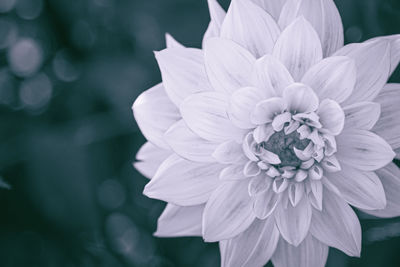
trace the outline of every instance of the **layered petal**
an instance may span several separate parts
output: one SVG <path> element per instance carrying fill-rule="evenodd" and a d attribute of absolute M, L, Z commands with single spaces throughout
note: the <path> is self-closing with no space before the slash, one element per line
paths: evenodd
<path fill-rule="evenodd" d="M 216 147 L 216 148 L 212 155 L 218 162 L 223 163 L 229 164 L 232 163 L 243 163 L 247 161 L 247 157 L 245 156 L 243 152 L 242 145 L 241 145 L 234 141 L 227 141 L 223 143 L 222 143 Z"/>
<path fill-rule="evenodd" d="M 302 198 L 300 202 L 294 207 L 289 203 L 286 208 L 281 202 L 277 207 L 274 214 L 276 223 L 280 232 L 282 236 L 286 241 L 292 245 L 297 246 L 302 242 L 307 235 L 309 230 L 312 215 L 312 211 L 311 206 L 307 199 L 308 198 Z"/>
<path fill-rule="evenodd" d="M 166 43 L 167 48 L 171 48 L 175 47 L 182 48 L 185 47 L 177 41 L 174 37 L 167 33 L 166 33 L 165 37 Z"/>
<path fill-rule="evenodd" d="M 250 115 L 251 122 L 254 124 L 259 125 L 269 122 L 272 122 L 275 116 L 281 113 L 286 109 L 287 105 L 283 99 L 278 97 L 273 97 L 259 102 L 256 104 Z"/>
<path fill-rule="evenodd" d="M 381 180 L 386 196 L 386 200 L 387 204 L 384 209 L 376 210 L 362 210 L 367 213 L 378 217 L 387 218 L 395 217 L 400 216 L 400 171 L 398 167 L 394 163 L 390 163 L 390 164 L 380 170 L 376 171 L 376 175 L 377 174 Z"/>
<path fill-rule="evenodd" d="M 268 96 L 259 89 L 254 87 L 246 87 L 238 90 L 233 93 L 231 97 L 228 112 L 229 117 L 232 122 L 238 127 L 244 129 L 250 129 L 255 127 L 255 124 L 251 122 L 250 117 L 251 112 L 259 101 L 267 97 Z"/>
<path fill-rule="evenodd" d="M 252 211 L 252 202 L 247 190 L 248 180 L 242 181 L 228 181 L 221 184 L 213 193 L 207 203 L 203 215 L 203 238 L 208 242 L 213 242 L 232 238 L 246 230 L 251 225 L 255 218 L 255 217 Z"/>
<path fill-rule="evenodd" d="M 189 206 L 185 207 L 179 206 L 172 204 L 168 204 L 158 219 L 157 229 L 154 235 L 158 237 L 173 237 L 196 236 L 201 236 L 201 232 L 202 224 L 201 226 L 202 214 L 204 209 L 204 205 Z"/>
<path fill-rule="evenodd" d="M 135 119 L 141 131 L 146 138 L 148 140 L 154 144 L 162 148 L 168 149 L 169 147 L 163 139 L 163 136 L 166 130 L 173 124 L 180 119 L 179 111 L 170 100 L 167 95 L 162 84 L 158 84 L 152 88 L 142 93 L 135 101 L 132 107 Z"/>
<path fill-rule="evenodd" d="M 219 37 L 220 35 L 220 30 L 225 17 L 226 13 L 224 10 L 217 1 L 218 0 L 208 0 L 208 4 L 210 16 L 210 22 L 205 34 L 204 33 L 203 42 L 203 48 L 204 48 L 206 40 L 210 39 L 208 38 Z"/>
<path fill-rule="evenodd" d="M 302 83 L 309 85 L 315 92 L 321 100 L 328 98 L 340 103 L 347 99 L 351 94 L 355 86 L 357 74 L 356 73 L 356 66 L 353 59 L 343 56 L 335 56 L 333 57 L 325 58 L 310 68 L 306 73 L 302 79 Z"/>
<path fill-rule="evenodd" d="M 230 39 L 241 45 L 251 52 L 257 57 L 260 57 L 271 52 L 276 41 L 280 33 L 280 29 L 274 19 L 264 10 L 251 1 L 236 0 L 232 0 L 231 4 L 221 28 L 221 37 Z"/>
<path fill-rule="evenodd" d="M 262 8 L 266 11 L 273 17 L 275 21 L 278 21 L 282 8 L 284 5 L 286 1 L 287 0 L 276 0 L 272 1 L 258 0 L 252 0 L 253 2 Z"/>
<path fill-rule="evenodd" d="M 256 196 L 255 197 L 253 209 L 255 214 L 257 218 L 262 219 L 262 220 L 270 216 L 275 210 L 281 198 L 280 195 L 279 195 L 274 192 L 270 190 L 268 190 Z"/>
<path fill-rule="evenodd" d="M 292 75 L 295 81 L 300 81 L 309 68 L 322 59 L 322 50 L 318 35 L 310 24 L 310 23 L 305 20 L 303 16 L 293 21 L 280 35 L 273 49 L 273 55 L 283 63 Z"/>
<path fill-rule="evenodd" d="M 353 128 L 358 129 L 371 130 L 380 118 L 381 112 L 381 106 L 379 103 L 369 102 L 358 102 L 360 103 L 355 103 L 351 105 L 344 107 L 343 110 L 345 114 L 345 124 L 344 128 Z"/>
<path fill-rule="evenodd" d="M 328 256 L 329 248 L 328 246 L 322 243 L 310 234 L 309 234 L 299 246 L 294 246 L 286 242 L 285 240 L 281 238 L 278 243 L 276 250 L 272 258 L 272 261 L 275 267 L 294 267 L 292 266 L 301 267 L 324 267 Z"/>
<path fill-rule="evenodd" d="M 336 155 L 339 161 L 350 165 L 360 170 L 369 171 L 373 171 L 382 168 L 393 160 L 395 154 L 389 144 L 379 136 L 369 131 L 356 129 L 350 129 L 345 131 L 340 135 L 337 138 L 338 151 Z"/>
<path fill-rule="evenodd" d="M 137 162 L 134 163 L 134 166 L 141 174 L 150 179 L 153 177 L 161 163 L 172 154 L 172 150 L 162 149 L 147 141 L 139 150 L 136 156 Z"/>
<path fill-rule="evenodd" d="M 345 102 L 347 104 L 364 101 L 372 101 L 379 93 L 388 80 L 391 63 L 390 62 L 390 42 L 382 40 L 377 40 L 379 41 L 350 44 L 337 51 L 334 55 L 339 56 L 346 56 L 355 60 L 357 71 L 357 79 L 355 87 L 351 95 Z"/>
<path fill-rule="evenodd" d="M 261 58 L 257 60 L 254 66 L 252 76 L 252 81 L 254 85 L 258 88 L 262 89 L 265 94 L 270 97 L 275 96 L 281 96 L 285 88 L 295 82 L 294 81 L 291 75 L 284 65 L 277 59 L 270 55 L 266 55 Z"/>
<path fill-rule="evenodd" d="M 279 24 L 282 30 L 292 23 L 297 17 L 303 16 L 307 19 L 316 31 L 321 41 L 323 53 L 325 57 L 329 56 L 337 50 L 342 47 L 344 42 L 343 27 L 340 15 L 333 0 L 288 0 L 282 9 L 279 19 Z"/>
<path fill-rule="evenodd" d="M 314 111 L 318 108 L 319 104 L 319 99 L 310 87 L 306 85 L 298 83 L 295 83 L 285 89 L 283 93 L 283 97 L 287 104 L 288 110 L 298 113 L 305 113 Z"/>
<path fill-rule="evenodd" d="M 310 231 L 313 236 L 325 244 L 338 249 L 350 256 L 360 256 L 361 246 L 361 227 L 356 215 L 349 205 L 339 197 L 327 190 L 324 191 L 323 206 L 322 211 L 313 210 L 312 221 L 310 228 Z"/>
<path fill-rule="evenodd" d="M 216 162 L 212 155 L 218 144 L 213 142 L 208 141 L 198 136 L 191 130 L 188 127 L 184 121 L 180 120 L 171 126 L 164 135 L 165 140 L 170 146 L 172 150 L 180 156 L 186 159 L 198 162 Z"/>
<path fill-rule="evenodd" d="M 224 166 L 219 164 L 213 164 L 197 163 L 183 159 L 176 155 L 170 155 L 160 166 L 152 180 L 146 185 L 143 193 L 149 197 L 158 199 L 181 206 L 190 206 L 205 203 L 209 198 L 211 194 L 218 186 L 220 182 L 218 177 L 220 172 Z"/>
<path fill-rule="evenodd" d="M 395 34 L 397 35 L 392 35 L 380 37 L 377 37 L 369 40 L 367 40 L 372 42 L 376 41 L 380 41 L 384 40 L 385 41 L 389 41 L 391 46 L 391 54 L 390 56 L 391 60 L 390 75 L 394 72 L 398 65 L 400 61 L 400 34 Z"/>
<path fill-rule="evenodd" d="M 215 142 L 221 142 L 229 140 L 233 140 L 242 141 L 244 131 L 234 126 L 228 117 L 227 110 L 228 110 L 229 102 L 224 94 L 216 92 L 206 92 L 195 94 L 189 97 L 181 104 L 180 109 L 181 114 L 185 122 L 191 130 L 199 136 L 207 140 Z"/>
<path fill-rule="evenodd" d="M 378 121 L 372 131 L 376 132 L 380 136 L 384 138 L 392 147 L 394 149 L 400 148 L 400 110 L 399 106 L 400 100 L 400 84 L 387 84 L 382 91 L 374 101 L 377 102 L 381 105 L 381 115 Z"/>
<path fill-rule="evenodd" d="M 324 99 L 321 103 L 317 112 L 318 117 L 319 115 L 319 120 L 322 125 L 322 129 L 319 130 L 322 132 L 337 136 L 343 129 L 345 120 L 345 115 L 342 109 L 338 103 L 332 100 L 328 99 Z"/>
<path fill-rule="evenodd" d="M 279 238 L 279 232 L 276 226 L 273 218 L 265 220 L 259 220 L 257 219 L 249 226 L 247 230 L 232 239 L 220 241 L 221 262 L 221 266 L 264 266 L 269 260 L 273 254 L 277 245 Z"/>
<path fill-rule="evenodd" d="M 175 105 L 179 107 L 180 103 L 188 96 L 194 93 L 204 91 L 209 91 L 213 89 L 210 84 L 205 70 L 203 53 L 200 49 L 176 47 L 172 47 L 155 53 L 156 58 L 161 71 L 162 78 L 165 89 L 168 96 Z"/>
<path fill-rule="evenodd" d="M 380 180 L 374 172 L 361 171 L 349 166 L 346 164 L 341 164 L 342 169 L 340 172 L 330 173 L 325 173 L 325 175 L 330 181 L 333 184 L 338 188 L 344 200 L 357 208 L 371 210 L 382 209 L 386 206 L 386 199 L 384 189 Z"/>
<path fill-rule="evenodd" d="M 206 41 L 204 51 L 206 68 L 208 77 L 214 89 L 220 92 L 230 94 L 236 90 L 243 87 L 250 86 L 251 84 L 250 79 L 251 73 L 255 60 L 254 56 L 244 48 L 231 40 L 219 38 L 211 38 Z"/>

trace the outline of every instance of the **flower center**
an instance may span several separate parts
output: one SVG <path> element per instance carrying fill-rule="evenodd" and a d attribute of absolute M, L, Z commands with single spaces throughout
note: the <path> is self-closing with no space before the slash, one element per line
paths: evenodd
<path fill-rule="evenodd" d="M 296 148 L 299 150 L 303 150 L 307 147 L 310 142 L 310 139 L 300 139 L 300 134 L 295 131 L 289 134 L 285 134 L 284 130 L 280 131 L 281 132 L 276 132 L 270 137 L 268 141 L 265 141 L 259 144 L 260 148 L 267 150 L 274 153 L 280 157 L 281 163 L 277 166 L 282 167 L 287 166 L 298 167 L 302 164 L 302 160 L 298 158 L 293 149 Z"/>

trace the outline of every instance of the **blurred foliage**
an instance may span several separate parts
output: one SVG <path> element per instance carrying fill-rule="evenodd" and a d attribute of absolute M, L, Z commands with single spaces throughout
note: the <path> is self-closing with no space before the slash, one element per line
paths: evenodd
<path fill-rule="evenodd" d="M 199 238 L 159 239 L 152 237 L 158 216 L 164 208 L 164 203 L 143 197 L 142 190 L 147 180 L 136 172 L 131 165 L 137 150 L 145 141 L 131 115 L 131 104 L 142 91 L 160 81 L 160 75 L 152 51 L 164 49 L 164 33 L 169 32 L 185 45 L 199 47 L 209 19 L 206 1 L 191 0 L 0 0 L 0 120 L 2 124 L 0 131 L 0 266 L 67 266 L 219 266 L 218 245 L 206 244 Z M 344 22 L 346 42 L 359 42 L 375 36 L 400 33 L 400 2 L 396 0 L 336 0 Z M 364 234 L 362 259 L 350 258 L 332 248 L 327 266 L 400 266 L 400 257 L 397 252 L 400 248 L 400 220 L 375 220 L 367 217 L 362 221 Z M 400 81 L 400 74 L 397 69 L 391 81 Z M 221 3 L 227 8 L 229 0 Z"/>

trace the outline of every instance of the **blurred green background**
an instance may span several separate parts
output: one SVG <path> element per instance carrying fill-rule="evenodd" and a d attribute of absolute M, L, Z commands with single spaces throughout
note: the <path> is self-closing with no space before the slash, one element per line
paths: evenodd
<path fill-rule="evenodd" d="M 160 81 L 160 75 L 152 52 L 164 48 L 164 33 L 168 32 L 185 45 L 199 47 L 209 20 L 206 0 L 0 0 L 0 241 L 0 266 L 66 266 L 218 266 L 220 261 L 217 244 L 206 244 L 199 238 L 159 239 L 152 237 L 158 217 L 164 207 L 163 203 L 143 197 L 142 191 L 147 180 L 131 167 L 136 151 L 145 141 L 133 119 L 130 106 L 140 93 Z M 336 0 L 344 23 L 346 42 L 359 42 L 375 36 L 400 33 L 400 0 Z M 361 259 L 350 258 L 331 248 L 327 266 L 400 266 L 400 219 L 376 220 L 363 217 L 363 247 Z M 391 81 L 400 81 L 400 71 L 397 69 Z M 220 2 L 227 9 L 229 0 Z"/>

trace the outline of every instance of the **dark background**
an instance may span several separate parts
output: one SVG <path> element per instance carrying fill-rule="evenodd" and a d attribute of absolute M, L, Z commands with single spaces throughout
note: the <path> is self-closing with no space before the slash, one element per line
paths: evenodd
<path fill-rule="evenodd" d="M 209 20 L 206 0 L 0 0 L 0 234 L 0 266 L 69 266 L 219 266 L 219 254 L 217 244 L 206 244 L 199 238 L 160 239 L 152 237 L 158 216 L 164 208 L 164 203 L 149 199 L 141 194 L 147 180 L 131 167 L 136 151 L 145 141 L 133 119 L 130 106 L 140 93 L 161 80 L 152 50 L 164 49 L 164 33 L 168 32 L 185 45 L 199 47 Z M 346 42 L 359 42 L 375 36 L 400 33 L 400 0 L 337 0 L 337 4 L 344 22 Z M 334 249 L 330 250 L 328 266 L 400 266 L 400 219 L 376 220 L 363 217 L 363 247 L 361 259 L 350 258 Z M 400 81 L 400 73 L 397 69 L 391 81 Z M 221 2 L 226 9 L 229 0 Z"/>

